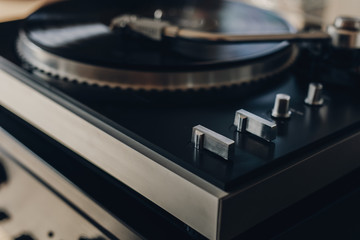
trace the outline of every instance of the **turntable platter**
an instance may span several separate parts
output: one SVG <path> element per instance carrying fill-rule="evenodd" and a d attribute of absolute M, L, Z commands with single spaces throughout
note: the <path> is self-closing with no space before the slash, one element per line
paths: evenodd
<path fill-rule="evenodd" d="M 274 43 L 222 44 L 211 44 L 195 43 L 182 40 L 170 41 L 158 43 L 134 34 L 128 34 L 114 30 L 109 27 L 112 20 L 121 14 L 134 14 L 146 17 L 153 17 L 161 11 L 161 19 L 185 28 L 211 32 L 246 34 L 279 33 L 293 32 L 292 27 L 284 20 L 275 14 L 239 2 L 223 1 L 200 1 L 193 4 L 163 2 L 159 4 L 149 3 L 145 1 L 134 1 L 127 3 L 116 1 L 67 1 L 50 5 L 39 10 L 26 19 L 18 37 L 17 49 L 21 58 L 34 67 L 60 79 L 64 79 L 93 85 L 124 89 L 165 90 L 177 90 L 198 89 L 237 85 L 252 81 L 266 78 L 287 68 L 293 61 L 296 55 L 296 49 L 286 42 Z"/>

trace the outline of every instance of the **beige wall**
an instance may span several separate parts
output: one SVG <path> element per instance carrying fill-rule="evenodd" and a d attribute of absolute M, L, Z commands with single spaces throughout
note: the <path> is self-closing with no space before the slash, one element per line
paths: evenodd
<path fill-rule="evenodd" d="M 303 26 L 305 21 L 308 22 L 312 22 L 320 24 L 330 24 L 337 15 L 348 15 L 360 17 L 360 0 L 236 0 L 250 3 L 265 8 L 279 12 L 296 27 L 300 30 Z M 42 5 L 59 0 L 0 0 L 0 22 L 24 18 Z M 317 10 L 322 3 L 326 10 L 323 12 L 321 17 L 318 16 Z"/>
<path fill-rule="evenodd" d="M 360 17 L 360 0 L 236 0 L 239 1 L 246 2 L 258 6 L 274 11 L 278 12 L 285 18 L 294 26 L 299 29 L 303 28 L 305 24 L 314 24 L 321 25 L 325 26 L 333 22 L 336 16 L 342 15 Z"/>
<path fill-rule="evenodd" d="M 41 6 L 49 2 L 53 2 L 53 0 L 0 0 L 0 22 L 9 21 L 24 18 L 32 12 Z"/>
<path fill-rule="evenodd" d="M 327 12 L 325 14 L 325 19 L 329 21 L 336 15 L 354 16 L 359 17 L 360 17 L 360 1 L 358 0 L 334 0 L 330 1 L 332 3 L 329 7 Z"/>

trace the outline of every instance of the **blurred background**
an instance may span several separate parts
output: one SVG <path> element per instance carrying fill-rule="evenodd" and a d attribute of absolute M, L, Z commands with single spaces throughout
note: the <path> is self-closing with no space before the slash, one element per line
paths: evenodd
<path fill-rule="evenodd" d="M 4 22 L 9 21 L 20 19 L 27 17 L 29 14 L 37 9 L 47 3 L 55 2 L 57 0 L 0 0 L 0 22 Z"/>
<path fill-rule="evenodd" d="M 309 25 L 325 25 L 331 23 L 337 15 L 342 15 L 346 13 L 346 15 L 360 16 L 359 10 L 360 8 L 360 0 L 234 0 L 244 2 L 277 12 L 290 22 L 295 27 L 298 29 L 304 29 L 304 26 Z M 9 21 L 24 18 L 37 9 L 45 4 L 55 2 L 60 0 L 0 0 L 0 22 Z M 199 0 L 195 0 L 186 2 L 195 3 Z M 154 0 L 154 2 L 159 2 L 162 0 Z"/>

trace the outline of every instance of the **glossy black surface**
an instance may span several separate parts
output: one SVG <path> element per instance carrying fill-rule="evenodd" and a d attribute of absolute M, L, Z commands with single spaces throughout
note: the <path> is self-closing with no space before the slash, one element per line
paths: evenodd
<path fill-rule="evenodd" d="M 297 203 L 273 216 L 244 233 L 235 238 L 237 240 L 269 240 L 267 239 L 280 240 L 309 239 L 359 239 L 360 233 L 358 229 L 359 221 L 358 217 L 360 210 L 358 202 L 360 191 L 359 186 L 360 170 L 358 169 L 348 175 L 330 184 L 321 190 L 314 193 Z"/>
<path fill-rule="evenodd" d="M 358 227 L 360 223 L 359 217 L 360 211 L 359 203 L 360 197 L 360 189 L 356 189 L 338 199 L 330 205 L 323 208 L 317 213 L 285 231 L 273 240 L 284 240 L 319 239 L 359 239 L 360 235 L 360 231 Z"/>
<path fill-rule="evenodd" d="M 286 33 L 293 30 L 286 21 L 272 13 L 242 3 L 227 1 L 167 1 L 155 3 L 137 0 L 128 2 L 118 1 L 67 1 L 48 6 L 39 10 L 26 20 L 23 27 L 29 39 L 44 50 L 66 58 L 86 63 L 123 69 L 173 71 L 199 69 L 228 66 L 230 64 L 241 64 L 245 61 L 256 59 L 281 50 L 288 46 L 287 42 L 277 43 L 270 43 L 233 45 L 222 45 L 193 43 L 182 40 L 155 42 L 136 35 L 118 30 L 111 30 L 109 26 L 112 19 L 123 14 L 134 14 L 145 17 L 153 18 L 155 10 L 159 9 L 163 10 L 163 19 L 181 27 L 198 30 L 234 34 Z"/>
<path fill-rule="evenodd" d="M 282 161 L 287 161 L 303 154 L 306 150 L 315 148 L 343 131 L 360 123 L 360 112 L 358 108 L 360 101 L 356 89 L 334 86 L 324 83 L 325 92 L 324 96 L 325 102 L 322 107 L 311 107 L 304 104 L 304 100 L 307 92 L 307 79 L 301 79 L 292 74 L 285 77 L 284 81 L 270 89 L 243 100 L 234 99 L 226 102 L 211 102 L 210 104 L 170 105 L 161 106 L 157 105 L 129 106 L 121 103 L 101 105 L 91 103 L 91 107 L 151 143 L 150 146 L 165 154 L 172 160 L 209 181 L 222 188 L 228 188 L 240 183 L 260 171 L 265 170 Z M 273 102 L 277 93 L 285 93 L 291 96 L 291 108 L 293 113 L 290 119 L 277 121 L 278 129 L 277 139 L 270 143 L 248 134 L 238 134 L 233 125 L 235 111 L 242 108 L 269 120 L 274 121 L 270 116 L 270 112 L 273 106 Z M 196 152 L 191 141 L 192 126 L 202 125 L 220 134 L 236 141 L 235 151 L 231 161 L 227 161 L 218 156 L 207 151 Z"/>

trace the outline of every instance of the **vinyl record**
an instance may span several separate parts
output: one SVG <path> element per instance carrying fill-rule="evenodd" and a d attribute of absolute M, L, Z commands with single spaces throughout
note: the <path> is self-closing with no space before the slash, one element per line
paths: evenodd
<path fill-rule="evenodd" d="M 294 50 L 287 42 L 273 43 L 221 44 L 208 44 L 178 40 L 156 42 L 135 34 L 116 30 L 109 28 L 111 20 L 126 13 L 144 17 L 153 18 L 155 14 L 161 13 L 161 19 L 181 27 L 201 31 L 231 34 L 247 34 L 286 33 L 294 31 L 290 25 L 282 18 L 270 12 L 241 3 L 229 1 L 168 1 L 153 2 L 136 1 L 69 1 L 57 3 L 44 7 L 33 14 L 24 22 L 24 26 L 20 32 L 17 46 L 20 56 L 31 65 L 48 73 L 62 78 L 104 86 L 135 89 L 158 90 L 194 89 L 207 88 L 240 84 L 269 76 L 286 68 L 294 59 Z"/>

